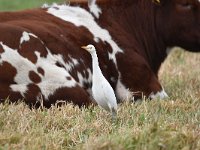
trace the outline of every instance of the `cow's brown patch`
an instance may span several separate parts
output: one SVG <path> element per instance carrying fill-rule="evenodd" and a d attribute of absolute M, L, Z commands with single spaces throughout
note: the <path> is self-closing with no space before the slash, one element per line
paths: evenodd
<path fill-rule="evenodd" d="M 24 41 L 21 45 L 19 49 L 19 51 L 20 55 L 21 55 L 29 60 L 33 63 L 36 63 L 37 61 L 37 57 L 35 53 L 37 51 L 38 51 L 41 57 L 46 57 L 47 55 L 47 51 L 45 47 L 42 42 L 38 39 L 34 37 L 30 36 L 30 40 L 28 41 Z"/>
<path fill-rule="evenodd" d="M 55 65 L 61 68 L 65 68 L 66 67 L 62 64 L 58 62 L 56 62 Z"/>
<path fill-rule="evenodd" d="M 0 47 L 0 53 L 3 53 L 4 51 L 4 50 L 3 48 L 1 44 Z"/>
<path fill-rule="evenodd" d="M 16 102 L 17 101 L 22 100 L 23 97 L 22 96 L 19 92 L 15 92 L 11 90 L 10 86 L 14 84 L 16 84 L 16 81 L 15 83 L 14 79 L 17 73 L 17 71 L 12 65 L 7 62 L 3 62 L 0 66 L 0 102 L 4 102 L 7 98 L 12 102 Z"/>
<path fill-rule="evenodd" d="M 3 19 L 0 15 L 1 20 L 0 18 L 1 21 L 0 28 L 1 37 L 0 35 L 0 41 L 4 42 L 2 43 L 8 46 L 13 49 L 18 49 L 19 45 L 20 38 L 22 34 L 21 33 L 22 30 L 24 30 L 23 27 L 16 26 L 10 23 L 2 23 Z M 6 17 L 6 16 L 7 15 L 3 16 Z"/>
<path fill-rule="evenodd" d="M 86 90 L 92 87 L 92 83 L 90 82 L 84 82 L 83 84 L 85 90 L 86 88 Z"/>
<path fill-rule="evenodd" d="M 25 101 L 28 105 L 29 103 L 29 106 L 33 107 L 37 107 L 36 108 L 40 106 L 41 105 L 41 101 L 38 101 L 38 97 L 42 96 L 39 94 L 41 93 L 40 89 L 37 85 L 33 84 L 29 84 L 27 87 L 28 89 L 26 93 L 25 94 Z"/>
<path fill-rule="evenodd" d="M 39 67 L 38 66 L 37 70 L 40 74 L 44 76 L 45 74 L 45 72 L 43 68 Z"/>
<path fill-rule="evenodd" d="M 67 80 L 72 80 L 72 78 L 68 76 L 67 78 L 66 76 Z"/>
<path fill-rule="evenodd" d="M 15 68 L 9 63 L 4 61 L 0 66 L 0 80 L 1 84 L 3 82 L 7 84 L 15 84 L 14 77 L 16 76 L 17 72 L 16 68 Z"/>
<path fill-rule="evenodd" d="M 68 87 L 58 89 L 54 94 L 49 97 L 49 101 L 44 101 L 44 105 L 47 107 L 49 107 L 53 104 L 51 103 L 56 103 L 57 100 L 62 100 L 66 102 L 67 103 L 72 102 L 77 105 L 80 106 L 84 105 L 88 106 L 91 102 L 91 100 L 87 92 L 82 88 L 78 86 L 70 88 L 66 88 Z"/>
<path fill-rule="evenodd" d="M 29 77 L 32 82 L 36 83 L 40 83 L 41 82 L 41 78 L 40 77 L 36 72 L 32 71 L 29 72 Z"/>

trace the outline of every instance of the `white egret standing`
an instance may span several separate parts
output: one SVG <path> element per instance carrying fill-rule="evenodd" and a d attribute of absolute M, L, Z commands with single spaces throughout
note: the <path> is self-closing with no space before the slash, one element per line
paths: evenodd
<path fill-rule="evenodd" d="M 91 45 L 83 46 L 81 47 L 86 50 L 91 54 L 92 58 L 92 70 L 93 74 L 92 79 L 92 94 L 94 99 L 97 103 L 100 106 L 106 110 L 111 112 L 112 114 L 112 118 L 115 118 L 117 114 L 117 102 L 115 94 L 113 89 L 109 83 L 103 75 L 101 69 L 100 69 L 97 55 L 96 50 L 94 46 L 90 44 Z"/>

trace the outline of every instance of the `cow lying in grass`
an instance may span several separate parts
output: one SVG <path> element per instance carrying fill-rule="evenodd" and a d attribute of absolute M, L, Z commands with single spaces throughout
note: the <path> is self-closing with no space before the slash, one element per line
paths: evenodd
<path fill-rule="evenodd" d="M 104 75 L 112 86 L 119 101 L 123 101 L 129 97 L 139 98 L 143 95 L 150 98 L 165 98 L 167 95 L 158 80 L 158 71 L 161 64 L 165 59 L 167 55 L 166 49 L 169 47 L 178 46 L 193 52 L 200 52 L 200 4 L 199 0 L 163 0 L 152 2 L 152 0 L 100 0 L 94 1 L 90 0 L 88 5 L 86 1 L 76 0 L 68 5 L 57 5 L 47 6 L 42 8 L 15 12 L 0 12 L 0 19 L 0 97 L 2 102 L 8 97 L 13 102 L 23 98 L 28 105 L 36 105 L 40 99 L 43 99 L 43 105 L 48 107 L 60 100 L 71 102 L 80 106 L 91 104 L 91 81 L 92 77 L 91 68 L 91 58 L 89 54 L 81 49 L 81 45 L 92 44 L 96 47 L 101 69 Z"/>

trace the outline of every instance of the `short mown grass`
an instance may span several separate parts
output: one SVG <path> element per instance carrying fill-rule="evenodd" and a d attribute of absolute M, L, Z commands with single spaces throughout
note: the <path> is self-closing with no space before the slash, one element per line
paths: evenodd
<path fill-rule="evenodd" d="M 20 102 L 17 104 L 0 104 L 0 150 L 14 149 L 35 150 L 44 149 L 42 150 L 70 149 L 105 150 L 109 149 L 124 150 L 181 150 L 200 150 L 200 66 L 200 54 L 187 52 L 180 49 L 176 48 L 169 56 L 160 70 L 160 80 L 166 91 L 170 97 L 164 100 L 143 101 L 139 103 L 124 103 L 119 105 L 118 116 L 116 120 L 112 121 L 110 114 L 96 106 L 80 109 L 72 104 L 68 104 L 58 108 L 55 106 L 49 109 L 42 108 L 30 110 L 24 103 Z M 24 8 L 35 7 L 39 6 L 44 2 L 41 0 L 16 0 L 12 1 L 6 0 L 0 0 L 0 10 L 18 10 Z"/>

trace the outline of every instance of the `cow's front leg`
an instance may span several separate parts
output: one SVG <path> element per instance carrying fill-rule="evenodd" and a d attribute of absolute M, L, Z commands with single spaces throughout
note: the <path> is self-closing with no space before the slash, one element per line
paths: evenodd
<path fill-rule="evenodd" d="M 128 55 L 122 54 L 118 55 L 117 60 L 119 60 L 118 63 L 119 78 L 118 79 L 116 89 L 116 94 L 117 98 L 123 101 L 128 99 L 131 100 L 135 100 L 140 99 L 145 96 L 147 98 L 153 99 L 158 98 L 163 99 L 167 97 L 168 97 L 166 93 L 161 85 L 158 80 L 156 76 L 153 72 L 148 64 L 143 57 L 134 53 L 134 55 Z"/>

